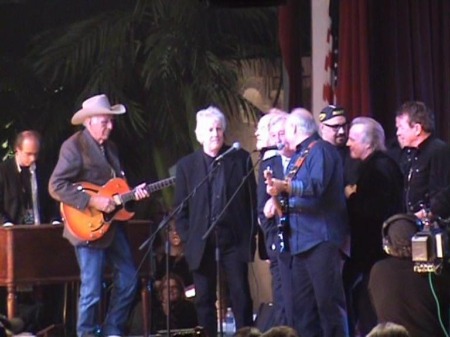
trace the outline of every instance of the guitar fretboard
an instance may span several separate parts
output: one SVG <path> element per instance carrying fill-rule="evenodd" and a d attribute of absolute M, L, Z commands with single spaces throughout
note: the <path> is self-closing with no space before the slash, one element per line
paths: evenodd
<path fill-rule="evenodd" d="M 176 177 L 169 177 L 171 178 L 164 179 L 157 182 L 146 185 L 145 188 L 149 193 L 153 192 L 158 191 L 165 188 L 175 184 Z M 132 190 L 128 192 L 121 195 L 120 198 L 123 204 L 127 203 L 129 201 L 135 200 L 134 191 L 135 190 Z"/>

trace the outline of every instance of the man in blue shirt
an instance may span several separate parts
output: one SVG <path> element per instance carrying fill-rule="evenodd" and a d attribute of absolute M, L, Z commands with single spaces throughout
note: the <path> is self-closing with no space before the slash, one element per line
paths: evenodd
<path fill-rule="evenodd" d="M 349 239 L 342 167 L 338 152 L 333 145 L 321 139 L 317 133 L 317 127 L 311 113 L 304 109 L 294 109 L 288 117 L 285 130 L 287 146 L 296 151 L 288 167 L 289 176 L 286 180 L 267 179 L 267 193 L 273 196 L 278 196 L 282 193 L 289 193 L 289 221 L 290 231 L 289 248 L 293 257 L 292 266 L 294 313 L 294 324 L 300 335 L 307 337 L 319 336 L 328 337 L 347 336 L 344 293 L 342 284 L 341 269 L 343 248 Z"/>

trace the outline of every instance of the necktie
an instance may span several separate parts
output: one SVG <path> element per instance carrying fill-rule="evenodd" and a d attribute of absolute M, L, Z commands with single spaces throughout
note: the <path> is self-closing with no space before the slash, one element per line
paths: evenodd
<path fill-rule="evenodd" d="M 38 189 L 37 182 L 36 171 L 36 167 L 34 163 L 30 166 L 31 193 L 32 199 L 33 212 L 34 218 L 34 223 L 38 225 L 39 223 L 40 225 L 41 221 L 39 211 Z"/>
<path fill-rule="evenodd" d="M 108 158 L 108 156 L 106 152 L 105 147 L 103 145 L 99 145 L 101 151 L 110 167 L 111 171 L 111 177 L 114 178 L 116 177 L 116 174 Z"/>

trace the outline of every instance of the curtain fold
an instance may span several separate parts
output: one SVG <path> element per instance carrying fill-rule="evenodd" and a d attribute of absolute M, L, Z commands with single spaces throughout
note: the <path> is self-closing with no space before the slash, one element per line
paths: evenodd
<path fill-rule="evenodd" d="M 395 138 L 395 112 L 399 105 L 407 100 L 421 100 L 434 110 L 436 116 L 437 136 L 449 141 L 450 131 L 450 15 L 450 1 L 430 0 L 369 0 L 370 82 L 370 91 L 372 99 L 372 108 L 373 116 L 382 123 L 388 136 Z"/>
<path fill-rule="evenodd" d="M 303 105 L 302 92 L 302 75 L 303 75 L 301 62 L 302 48 L 301 31 L 300 16 L 302 1 L 298 0 L 287 0 L 286 5 L 280 6 L 278 14 L 279 20 L 279 38 L 282 58 L 286 69 L 289 80 L 289 90 L 288 95 L 289 99 L 288 106 L 289 110 Z"/>
<path fill-rule="evenodd" d="M 368 7 L 367 0 L 345 0 L 340 2 L 339 21 L 339 43 L 338 66 L 338 76 L 336 88 L 336 103 L 344 107 L 351 118 L 358 116 L 366 116 L 371 114 L 370 107 L 369 72 L 368 17 Z"/>

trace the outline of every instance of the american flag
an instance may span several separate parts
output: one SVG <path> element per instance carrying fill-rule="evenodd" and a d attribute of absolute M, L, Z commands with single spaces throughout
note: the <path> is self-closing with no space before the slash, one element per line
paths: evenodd
<path fill-rule="evenodd" d="M 329 81 L 326 81 L 323 85 L 323 100 L 331 104 L 335 103 L 335 89 L 337 84 L 338 74 L 338 52 L 339 12 L 339 0 L 330 0 L 329 7 L 329 24 L 327 33 L 326 40 L 328 47 L 328 53 L 325 59 L 324 67 L 329 76 Z"/>

